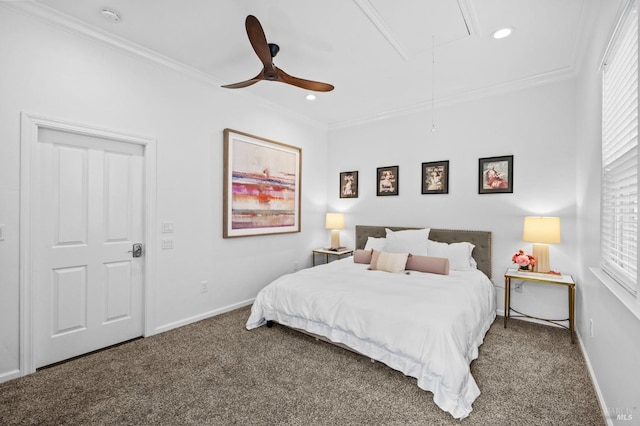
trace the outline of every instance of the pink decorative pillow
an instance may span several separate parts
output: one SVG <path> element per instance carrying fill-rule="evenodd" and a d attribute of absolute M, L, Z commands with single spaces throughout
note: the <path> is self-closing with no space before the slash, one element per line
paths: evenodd
<path fill-rule="evenodd" d="M 444 275 L 449 275 L 449 259 L 447 258 L 432 257 L 428 256 L 409 255 L 405 266 L 406 270 L 412 270 Z"/>
<path fill-rule="evenodd" d="M 408 253 L 389 253 L 373 250 L 372 257 L 369 269 L 372 270 L 377 270 L 395 273 L 403 272 L 409 255 Z"/>
<path fill-rule="evenodd" d="M 354 263 L 370 264 L 371 263 L 372 255 L 372 251 L 374 250 L 370 250 L 356 249 L 353 256 L 354 260 Z"/>

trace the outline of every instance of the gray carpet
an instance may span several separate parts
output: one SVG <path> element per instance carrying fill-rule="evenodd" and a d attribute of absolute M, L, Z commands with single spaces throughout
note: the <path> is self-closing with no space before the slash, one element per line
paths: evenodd
<path fill-rule="evenodd" d="M 0 385 L 0 424 L 5 425 L 484 425 L 605 425 L 579 346 L 571 344 L 567 330 L 512 320 L 505 330 L 500 316 L 488 332 L 478 359 L 470 366 L 482 393 L 473 405 L 473 411 L 468 418 L 458 422 L 434 405 L 431 393 L 418 389 L 416 380 L 366 358 L 279 326 L 248 331 L 244 327 L 250 308 L 244 308 L 149 338 L 134 341 L 64 363 Z"/>

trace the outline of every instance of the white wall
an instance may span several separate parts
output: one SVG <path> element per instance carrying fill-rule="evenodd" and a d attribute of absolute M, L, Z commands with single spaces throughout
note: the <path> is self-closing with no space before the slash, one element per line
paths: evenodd
<path fill-rule="evenodd" d="M 0 124 L 0 224 L 5 224 L 5 240 L 0 242 L 0 382 L 18 374 L 19 308 L 19 185 L 20 112 L 27 112 L 157 139 L 157 219 L 158 239 L 161 221 L 174 221 L 175 250 L 157 250 L 155 321 L 151 328 L 161 331 L 248 301 L 274 277 L 293 270 L 294 261 L 302 268 L 311 264 L 310 251 L 327 238 L 323 225 L 326 201 L 326 160 L 328 132 L 324 127 L 251 98 L 241 92 L 230 91 L 88 40 L 0 7 Z M 222 132 L 225 127 L 231 128 L 301 147 L 303 163 L 302 233 L 230 239 L 222 239 Z M 209 280 L 209 293 L 200 293 L 200 283 Z"/>
<path fill-rule="evenodd" d="M 383 119 L 355 127 L 331 129 L 329 142 L 328 210 L 345 211 L 347 227 L 342 233 L 343 241 L 352 245 L 355 224 L 424 226 L 428 227 L 489 230 L 493 232 L 493 282 L 500 288 L 504 270 L 511 266 L 510 257 L 519 248 L 530 251 L 530 245 L 521 241 L 522 219 L 525 215 L 558 215 L 562 221 L 562 243 L 551 247 L 551 267 L 573 275 L 577 283 L 577 329 L 606 414 L 632 414 L 633 420 L 624 423 L 640 425 L 640 339 L 640 321 L 588 269 L 599 264 L 599 204 L 600 200 L 601 84 L 598 67 L 620 3 L 602 0 L 594 0 L 589 19 L 587 39 L 578 41 L 588 47 L 577 78 L 449 106 L 436 107 L 436 133 L 430 133 L 431 115 L 429 111 L 408 116 Z M 512 306 L 537 316 L 567 317 L 565 288 L 526 283 L 521 294 L 512 292 Z M 478 157 L 514 155 L 514 194 L 481 195 L 477 193 Z M 420 195 L 421 162 L 450 160 L 450 186 L 448 195 Z M 376 197 L 376 167 L 400 165 L 399 196 Z M 339 172 L 359 170 L 360 197 L 356 199 L 339 199 Z M 503 291 L 499 288 L 497 294 L 499 312 L 503 305 Z M 594 323 L 594 336 L 590 336 L 590 320 Z"/>
<path fill-rule="evenodd" d="M 577 175 L 577 199 L 579 247 L 579 285 L 577 295 L 577 326 L 605 405 L 608 414 L 627 414 L 627 410 L 632 410 L 633 421 L 623 422 L 627 424 L 640 424 L 640 319 L 632 314 L 609 289 L 600 282 L 588 268 L 599 266 L 599 222 L 601 147 L 601 76 L 599 66 L 617 11 L 617 3 L 600 0 L 597 14 L 598 18 L 591 27 L 591 40 L 587 43 L 590 47 L 577 82 L 577 147 L 576 151 Z M 590 335 L 590 321 L 593 321 L 593 336 Z"/>
<path fill-rule="evenodd" d="M 640 321 L 623 308 L 616 298 L 593 277 L 588 267 L 597 265 L 599 208 L 600 83 L 596 68 L 618 2 L 595 1 L 602 8 L 596 13 L 588 56 L 577 81 L 564 81 L 448 106 L 436 106 L 436 133 L 430 133 L 431 112 L 380 120 L 357 127 L 334 129 L 329 133 L 323 128 L 250 99 L 94 43 L 0 7 L 0 180 L 0 224 L 5 224 L 5 240 L 0 242 L 0 381 L 15 376 L 18 368 L 19 250 L 19 113 L 23 111 L 158 138 L 158 224 L 167 219 L 175 222 L 175 250 L 158 252 L 156 329 L 166 329 L 251 299 L 271 278 L 292 270 L 294 261 L 302 267 L 310 264 L 309 251 L 329 238 L 323 227 L 324 211 L 346 211 L 347 230 L 342 231 L 343 244 L 352 245 L 355 224 L 401 225 L 491 230 L 494 238 L 493 281 L 499 287 L 512 255 L 519 247 L 529 251 L 531 245 L 520 240 L 523 216 L 532 214 L 557 215 L 562 218 L 562 243 L 551 247 L 551 265 L 577 277 L 578 329 L 607 408 L 638 407 L 640 343 Z M 303 147 L 303 232 L 299 234 L 226 240 L 221 237 L 222 128 L 232 128 Z M 478 195 L 478 157 L 514 155 L 514 194 Z M 522 294 L 513 293 L 513 305 L 539 316 L 567 315 L 564 289 L 527 283 Z M 420 195 L 420 163 L 441 160 L 451 161 L 449 195 Z M 375 197 L 376 167 L 400 165 L 400 196 Z M 360 198 L 338 199 L 338 172 L 359 170 Z M 199 282 L 208 279 L 212 287 L 204 296 L 199 291 Z M 588 336 L 590 319 L 596 324 L 594 337 Z M 498 305 L 501 309 L 503 293 L 498 291 Z"/>
<path fill-rule="evenodd" d="M 531 253 L 531 243 L 521 242 L 523 219 L 526 215 L 556 215 L 561 217 L 562 243 L 550 248 L 551 266 L 570 274 L 576 272 L 575 252 L 577 248 L 575 221 L 575 119 L 574 114 L 575 90 L 573 81 L 564 81 L 444 107 L 436 107 L 436 132 L 431 133 L 431 116 L 430 111 L 372 122 L 362 126 L 331 130 L 329 147 L 328 202 L 331 210 L 344 211 L 347 228 L 343 233 L 345 241 L 353 241 L 353 228 L 356 224 L 421 226 L 438 228 L 487 230 L 493 232 L 493 282 L 502 288 L 504 271 L 512 266 L 511 257 L 519 248 Z M 566 288 L 527 282 L 522 293 L 513 293 L 512 307 L 540 317 L 561 317 L 567 314 Z M 478 194 L 478 158 L 504 155 L 514 155 L 514 194 Z M 421 195 L 421 162 L 450 160 L 449 194 Z M 399 165 L 399 196 L 376 197 L 376 167 Z M 339 172 L 359 170 L 359 197 L 355 199 L 339 199 Z M 503 293 L 500 287 L 497 293 L 499 310 L 503 305 Z"/>

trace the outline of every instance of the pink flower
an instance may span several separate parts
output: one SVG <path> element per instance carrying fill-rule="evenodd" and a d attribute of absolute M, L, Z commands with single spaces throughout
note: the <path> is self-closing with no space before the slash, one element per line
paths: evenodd
<path fill-rule="evenodd" d="M 516 263 L 517 264 L 521 267 L 525 267 L 529 265 L 534 266 L 535 266 L 535 258 L 531 255 L 527 254 L 522 250 L 520 250 L 512 256 L 512 262 Z"/>

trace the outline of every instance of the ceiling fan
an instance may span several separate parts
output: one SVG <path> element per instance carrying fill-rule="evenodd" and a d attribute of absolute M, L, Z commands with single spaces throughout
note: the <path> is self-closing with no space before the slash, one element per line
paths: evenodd
<path fill-rule="evenodd" d="M 313 91 L 326 92 L 333 90 L 334 86 L 330 84 L 298 78 L 285 73 L 282 69 L 277 68 L 273 63 L 273 58 L 276 56 L 280 49 L 277 44 L 267 43 L 263 29 L 260 23 L 256 17 L 252 15 L 248 15 L 245 22 L 246 31 L 250 42 L 259 59 L 263 64 L 263 69 L 258 75 L 251 79 L 233 84 L 224 85 L 221 87 L 235 89 L 250 86 L 262 80 L 272 81 L 276 81 L 296 86 L 305 89 Z"/>

